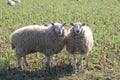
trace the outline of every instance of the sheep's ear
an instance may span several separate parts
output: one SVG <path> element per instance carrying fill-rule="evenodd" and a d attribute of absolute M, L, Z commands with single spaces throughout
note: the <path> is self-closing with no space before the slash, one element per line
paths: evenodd
<path fill-rule="evenodd" d="M 63 23 L 62 26 L 65 26 L 66 24 L 67 23 Z"/>
<path fill-rule="evenodd" d="M 85 26 L 86 24 L 87 23 L 82 23 L 82 26 Z"/>
<path fill-rule="evenodd" d="M 71 22 L 70 25 L 74 26 L 73 22 L 72 24 Z"/>
<path fill-rule="evenodd" d="M 53 27 L 54 25 L 55 27 L 54 23 L 51 23 Z"/>

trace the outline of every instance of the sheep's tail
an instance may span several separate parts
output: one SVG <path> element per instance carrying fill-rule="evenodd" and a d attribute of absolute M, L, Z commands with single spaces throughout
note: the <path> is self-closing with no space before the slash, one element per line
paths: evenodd
<path fill-rule="evenodd" d="M 15 47 L 15 46 L 12 42 L 11 45 L 13 50 Z"/>
<path fill-rule="evenodd" d="M 13 32 L 9 37 L 11 44 L 12 49 L 16 48 L 15 47 L 15 46 L 12 39 L 13 35 Z"/>
<path fill-rule="evenodd" d="M 13 50 L 15 47 L 14 43 L 11 41 L 11 46 Z M 10 35 L 10 37 L 11 37 L 11 36 Z"/>

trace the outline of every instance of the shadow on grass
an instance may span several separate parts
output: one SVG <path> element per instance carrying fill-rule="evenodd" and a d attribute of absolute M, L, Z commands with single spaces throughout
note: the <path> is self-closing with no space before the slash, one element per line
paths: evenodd
<path fill-rule="evenodd" d="M 58 80 L 60 78 L 64 77 L 69 76 L 73 73 L 72 66 L 67 64 L 63 64 L 63 65 L 56 66 L 52 68 L 51 69 L 50 71 L 42 70 L 31 71 L 27 71 L 23 70 L 23 71 L 16 69 L 11 69 L 6 71 L 0 72 L 0 80 L 39 80 L 37 79 L 42 80 Z"/>

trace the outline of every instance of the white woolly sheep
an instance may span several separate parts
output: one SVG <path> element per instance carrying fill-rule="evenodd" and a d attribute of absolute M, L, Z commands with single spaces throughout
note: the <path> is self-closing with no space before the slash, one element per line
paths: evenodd
<path fill-rule="evenodd" d="M 12 6 L 15 5 L 16 2 L 21 3 L 21 0 L 8 0 L 8 4 Z"/>
<path fill-rule="evenodd" d="M 28 65 L 28 60 L 27 62 L 26 56 L 27 54 L 36 52 L 40 52 L 47 56 L 47 60 L 46 65 L 47 68 L 50 68 L 51 64 L 51 62 L 50 58 L 53 54 L 57 54 L 58 53 L 64 48 L 65 42 L 65 24 L 67 23 L 62 24 L 58 23 L 53 23 L 48 26 L 49 27 L 44 26 L 34 25 L 24 27 L 19 29 L 12 33 L 10 37 L 11 39 L 12 44 L 12 48 L 16 48 L 16 54 L 18 62 L 18 68 L 23 69 L 21 59 L 23 56 L 26 65 Z"/>
<path fill-rule="evenodd" d="M 13 0 L 8 0 L 8 4 L 12 6 L 16 4 L 15 3 Z"/>
<path fill-rule="evenodd" d="M 76 57 L 76 53 L 80 52 L 81 57 L 80 55 L 80 62 L 82 72 L 83 70 L 83 62 L 82 64 L 83 57 L 86 57 L 86 60 L 89 60 L 88 59 L 87 56 L 89 52 L 89 50 L 90 52 L 93 46 L 93 35 L 91 29 L 84 23 L 71 23 L 71 26 L 73 27 L 70 28 L 68 33 L 66 37 L 66 50 L 71 54 L 73 54 L 74 59 L 74 63 L 73 68 L 75 69 L 78 67 L 76 65 L 77 61 Z M 88 61 L 87 61 L 87 65 L 88 63 Z"/>

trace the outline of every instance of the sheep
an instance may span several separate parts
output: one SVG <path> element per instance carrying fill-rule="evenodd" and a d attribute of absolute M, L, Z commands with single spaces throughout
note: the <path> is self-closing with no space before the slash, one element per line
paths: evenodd
<path fill-rule="evenodd" d="M 73 54 L 74 61 L 73 68 L 75 71 L 77 67 L 76 65 L 77 61 L 76 57 L 76 53 L 80 52 L 80 56 L 81 54 L 80 59 L 80 67 L 81 71 L 85 71 L 83 69 L 83 63 L 82 62 L 84 57 L 86 57 L 87 63 L 88 66 L 88 60 L 87 56 L 90 51 L 92 50 L 93 44 L 93 34 L 90 28 L 84 23 L 76 22 L 78 23 L 71 23 L 71 27 L 72 26 L 69 30 L 67 35 L 66 36 L 66 50 L 71 54 Z"/>
<path fill-rule="evenodd" d="M 15 5 L 16 2 L 21 3 L 21 0 L 8 0 L 8 4 L 12 6 Z"/>
<path fill-rule="evenodd" d="M 8 0 L 8 4 L 12 6 L 16 4 L 15 3 L 13 0 Z"/>
<path fill-rule="evenodd" d="M 42 53 L 46 56 L 47 56 L 46 68 L 49 69 L 50 69 L 51 65 L 51 61 L 50 58 L 53 54 L 57 54 L 58 53 L 64 48 L 65 42 L 65 37 L 66 33 L 65 26 L 66 23 L 61 24 L 56 22 L 57 23 L 51 23 L 48 27 L 44 26 L 35 25 L 31 25 L 23 27 L 15 31 L 10 35 L 12 47 L 13 49 L 16 48 L 16 54 L 18 62 L 18 68 L 22 70 L 23 69 L 21 60 L 22 56 L 25 62 L 26 66 L 28 66 L 28 62 L 26 58 L 26 55 L 30 53 L 38 52 Z"/>

